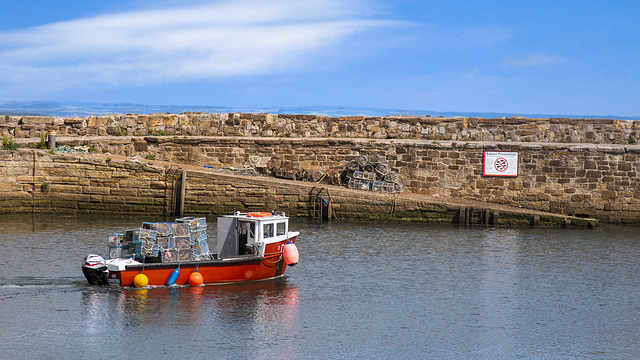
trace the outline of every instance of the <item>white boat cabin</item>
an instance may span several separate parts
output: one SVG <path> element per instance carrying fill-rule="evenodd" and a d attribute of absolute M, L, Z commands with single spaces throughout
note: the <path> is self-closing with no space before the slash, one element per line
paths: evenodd
<path fill-rule="evenodd" d="M 283 213 L 271 213 L 263 212 L 243 213 L 237 212 L 233 215 L 225 215 L 218 218 L 217 228 L 218 232 L 217 237 L 218 241 L 217 248 L 218 258 L 222 259 L 244 255 L 265 256 L 265 245 L 285 241 L 298 235 L 298 232 L 289 232 L 288 225 L 289 218 Z"/>

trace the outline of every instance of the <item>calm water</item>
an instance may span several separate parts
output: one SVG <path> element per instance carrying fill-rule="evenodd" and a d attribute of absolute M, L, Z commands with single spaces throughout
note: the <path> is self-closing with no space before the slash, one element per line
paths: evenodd
<path fill-rule="evenodd" d="M 0 216 L 0 359 L 119 358 L 270 359 L 639 359 L 640 355 L 640 228 L 580 230 L 508 229 L 467 229 L 443 226 L 382 224 L 295 224 L 291 227 L 301 231 L 298 243 L 302 259 L 283 279 L 243 285 L 169 288 L 143 290 L 91 287 L 86 284 L 80 269 L 82 256 L 91 252 L 105 253 L 106 235 L 154 219 L 130 218 L 111 219 L 97 218 Z"/>

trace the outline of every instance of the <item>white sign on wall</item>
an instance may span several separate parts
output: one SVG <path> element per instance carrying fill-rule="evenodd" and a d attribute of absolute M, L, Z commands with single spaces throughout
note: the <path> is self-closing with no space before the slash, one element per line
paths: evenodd
<path fill-rule="evenodd" d="M 517 177 L 519 173 L 518 170 L 519 169 L 518 158 L 519 152 L 501 151 L 484 151 L 484 165 L 483 176 L 496 176 Z"/>

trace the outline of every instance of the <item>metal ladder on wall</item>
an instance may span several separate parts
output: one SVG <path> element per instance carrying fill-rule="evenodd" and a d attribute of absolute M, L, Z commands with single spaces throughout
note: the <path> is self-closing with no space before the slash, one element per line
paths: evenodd
<path fill-rule="evenodd" d="M 328 189 L 322 188 L 317 189 L 316 187 L 313 187 L 310 192 L 310 207 L 309 207 L 311 218 L 315 221 L 331 221 L 332 215 L 332 201 L 333 201 Z"/>
<path fill-rule="evenodd" d="M 165 212 L 165 216 L 171 216 L 176 214 L 176 206 L 178 194 L 177 193 L 177 184 L 179 176 L 181 169 L 176 165 L 171 165 L 171 167 L 165 170 L 165 205 L 166 207 Z"/>

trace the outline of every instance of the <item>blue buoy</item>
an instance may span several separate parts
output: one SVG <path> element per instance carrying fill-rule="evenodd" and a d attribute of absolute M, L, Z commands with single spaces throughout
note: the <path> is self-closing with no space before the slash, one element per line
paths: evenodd
<path fill-rule="evenodd" d="M 166 283 L 167 286 L 171 286 L 175 284 L 178 278 L 180 273 L 180 269 L 178 268 L 176 268 L 171 274 L 169 278 Z"/>

